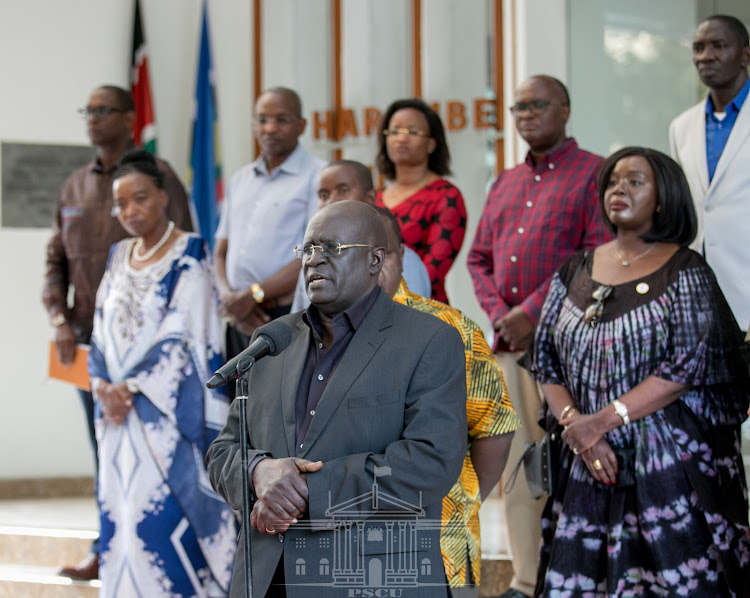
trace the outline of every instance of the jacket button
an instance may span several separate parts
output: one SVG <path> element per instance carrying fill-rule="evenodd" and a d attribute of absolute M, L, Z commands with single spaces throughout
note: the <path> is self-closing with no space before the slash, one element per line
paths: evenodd
<path fill-rule="evenodd" d="M 284 541 L 284 537 L 283 533 L 280 533 L 278 534 L 279 542 L 283 542 Z"/>

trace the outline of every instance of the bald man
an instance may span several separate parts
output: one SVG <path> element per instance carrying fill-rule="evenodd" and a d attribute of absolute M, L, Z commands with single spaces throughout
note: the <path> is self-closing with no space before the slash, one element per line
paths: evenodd
<path fill-rule="evenodd" d="M 349 160 L 338 160 L 331 163 L 322 170 L 318 187 L 318 195 L 320 208 L 339 201 L 350 200 L 358 201 L 371 205 L 375 205 L 376 195 L 371 174 L 368 168 L 360 162 Z M 418 254 L 408 247 L 404 247 L 403 270 L 403 275 L 410 289 L 417 294 L 429 297 L 431 293 L 431 285 L 427 269 Z M 311 304 L 306 292 L 306 287 L 302 272 L 300 273 L 291 310 L 293 312 L 304 309 Z"/>
<path fill-rule="evenodd" d="M 437 319 L 393 302 L 377 285 L 385 256 L 388 236 L 375 208 L 356 201 L 342 201 L 321 209 L 309 222 L 300 251 L 310 308 L 278 319 L 292 330 L 291 345 L 278 356 L 261 360 L 250 370 L 249 383 L 253 396 L 247 411 L 251 489 L 254 498 L 251 515 L 253 596 L 328 598 L 386 590 L 402 597 L 449 596 L 440 550 L 441 501 L 459 475 L 465 452 L 466 420 L 465 358 L 458 331 Z M 234 509 L 242 509 L 241 460 L 239 453 L 239 407 L 234 403 L 224 429 L 208 451 L 209 476 L 215 488 Z M 230 597 L 244 596 L 246 577 L 243 550 L 237 552 Z"/>

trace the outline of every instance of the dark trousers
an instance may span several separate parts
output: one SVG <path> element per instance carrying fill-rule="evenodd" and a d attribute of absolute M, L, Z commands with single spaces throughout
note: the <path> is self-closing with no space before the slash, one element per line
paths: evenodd
<path fill-rule="evenodd" d="M 98 474 L 99 470 L 98 447 L 95 431 L 94 420 L 94 413 L 95 403 L 91 392 L 78 389 L 79 393 L 86 417 L 90 443 L 93 453 L 95 466 L 94 481 L 94 495 L 97 501 L 97 512 L 98 510 Z M 98 537 L 92 541 L 91 549 L 91 553 L 98 554 L 99 550 L 99 540 Z"/>
<path fill-rule="evenodd" d="M 226 360 L 229 361 L 247 348 L 251 342 L 249 337 L 231 325 L 227 325 L 225 338 L 226 344 Z M 291 312 L 291 306 L 282 306 L 271 309 L 266 312 L 272 320 Z M 236 387 L 234 382 L 227 385 L 228 394 L 230 401 L 234 399 Z"/>
<path fill-rule="evenodd" d="M 283 553 L 265 596 L 265 598 L 286 598 L 284 567 L 284 557 Z"/>

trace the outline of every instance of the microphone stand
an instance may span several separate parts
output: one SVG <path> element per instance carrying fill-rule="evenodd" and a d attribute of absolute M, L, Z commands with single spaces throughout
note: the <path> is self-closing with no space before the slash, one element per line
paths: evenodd
<path fill-rule="evenodd" d="M 239 402 L 240 443 L 243 502 L 242 524 L 244 529 L 244 554 L 246 569 L 246 598 L 252 598 L 251 548 L 250 504 L 249 493 L 248 452 L 247 422 L 246 417 L 248 393 L 248 382 L 245 377 L 245 373 L 250 369 L 255 362 L 255 358 L 250 356 L 246 359 L 240 360 L 237 365 L 236 393 L 235 400 Z"/>

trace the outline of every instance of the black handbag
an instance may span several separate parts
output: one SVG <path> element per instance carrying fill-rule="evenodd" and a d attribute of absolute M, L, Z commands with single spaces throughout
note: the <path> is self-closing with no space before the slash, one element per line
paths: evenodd
<path fill-rule="evenodd" d="M 519 469 L 523 465 L 529 491 L 533 498 L 538 499 L 545 495 L 552 495 L 556 487 L 559 471 L 559 460 L 562 440 L 560 435 L 562 428 L 556 424 L 539 442 L 528 442 L 522 455 L 512 472 L 504 489 L 506 494 L 511 492 L 515 484 Z"/>
<path fill-rule="evenodd" d="M 562 428 L 551 415 L 547 407 L 543 406 L 542 411 L 545 427 L 549 430 L 539 442 L 527 442 L 524 452 L 508 478 L 504 490 L 506 494 L 512 492 L 519 470 L 522 464 L 530 493 L 536 500 L 546 494 L 551 496 L 555 489 L 559 473 L 559 466 L 562 443 Z M 586 250 L 568 283 L 570 285 L 585 265 L 592 251 Z M 519 364 L 523 367 L 529 369 L 531 365 L 531 350 L 519 359 Z"/>

